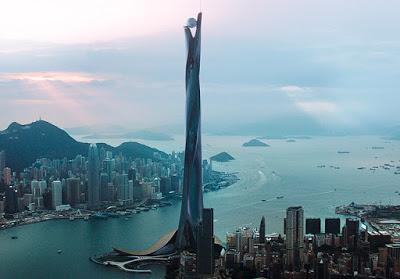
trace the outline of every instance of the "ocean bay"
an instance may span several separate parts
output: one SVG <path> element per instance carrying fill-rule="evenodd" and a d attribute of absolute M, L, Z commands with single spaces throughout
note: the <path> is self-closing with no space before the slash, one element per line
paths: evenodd
<path fill-rule="evenodd" d="M 228 163 L 212 163 L 216 170 L 238 173 L 240 181 L 225 189 L 204 194 L 204 203 L 206 207 L 213 207 L 215 211 L 215 234 L 224 241 L 226 231 L 232 231 L 238 226 L 257 226 L 263 214 L 266 218 L 266 231 L 282 233 L 284 212 L 288 206 L 303 205 L 306 217 L 326 217 L 335 215 L 334 211 L 336 206 L 352 202 L 365 203 L 399 204 L 400 196 L 393 192 L 399 190 L 400 175 L 394 175 L 394 170 L 379 169 L 371 172 L 370 167 L 382 165 L 391 161 L 395 165 L 400 165 L 400 143 L 371 136 L 357 137 L 318 137 L 310 139 L 296 139 L 295 143 L 284 140 L 265 140 L 271 147 L 242 147 L 243 142 L 248 141 L 251 137 L 206 136 L 203 139 L 203 155 L 204 159 L 223 151 L 227 152 L 236 159 Z M 57 220 L 12 228 L 0 232 L 0 273 L 10 276 L 4 278 L 83 278 L 132 278 L 132 274 L 126 274 L 115 269 L 107 269 L 90 263 L 87 257 L 110 250 L 114 246 L 132 248 L 143 248 L 149 245 L 159 237 L 177 226 L 180 206 L 179 201 L 171 206 L 134 215 L 127 219 L 123 218 L 104 220 L 76 221 Z M 140 141 L 143 143 L 167 152 L 183 150 L 183 137 L 176 137 L 175 141 Z M 161 268 L 154 271 L 153 275 L 134 275 L 133 278 L 156 278 L 162 272 Z M 106 142 L 115 145 L 125 140 L 113 139 Z M 339 154 L 338 150 L 345 150 L 351 153 Z M 13 235 L 19 236 L 17 240 L 10 240 Z M 374 146 L 381 146 L 385 149 L 373 149 Z M 62 254 L 57 254 L 58 249 L 63 250 Z"/>

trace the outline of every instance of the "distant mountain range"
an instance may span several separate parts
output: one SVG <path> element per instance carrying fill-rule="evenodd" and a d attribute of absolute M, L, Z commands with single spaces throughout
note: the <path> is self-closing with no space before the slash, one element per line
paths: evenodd
<path fill-rule="evenodd" d="M 86 126 L 65 128 L 66 131 L 72 135 L 76 135 L 83 136 L 82 139 L 132 139 L 150 140 L 161 141 L 168 141 L 174 139 L 170 135 L 171 132 L 162 131 L 157 128 L 153 128 L 150 130 L 137 130 L 133 131 L 130 129 L 122 126 L 116 125 L 96 125 L 92 126 Z"/>
<path fill-rule="evenodd" d="M 32 123 L 24 125 L 14 122 L 10 124 L 8 128 L 0 132 L 0 150 L 6 151 L 6 165 L 14 171 L 18 172 L 29 166 L 39 158 L 48 158 L 52 159 L 65 157 L 69 159 L 75 158 L 79 154 L 86 156 L 88 151 L 89 143 L 78 142 L 74 139 L 65 131 L 46 121 L 41 120 Z M 111 146 L 104 143 L 99 143 L 98 147 L 106 150 L 111 151 L 115 154 L 121 153 L 128 157 L 137 158 L 154 158 L 154 153 L 157 152 L 164 158 L 167 154 L 154 148 L 135 142 L 126 142 L 116 147 Z"/>

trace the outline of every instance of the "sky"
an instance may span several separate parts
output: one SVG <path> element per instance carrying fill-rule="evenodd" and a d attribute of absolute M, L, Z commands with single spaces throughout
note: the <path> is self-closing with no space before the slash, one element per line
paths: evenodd
<path fill-rule="evenodd" d="M 206 0 L 134 0 L 36 0 L 5 0 L 0 11 L 0 130 L 5 128 L 12 122 L 29 123 L 41 118 L 64 128 L 85 126 L 101 128 L 123 127 L 130 130 L 152 129 L 173 133 L 184 130 L 185 93 L 184 89 L 185 49 L 183 27 L 188 17 L 194 17 L 200 9 L 203 13 L 201 82 L 203 130 L 210 133 L 255 134 L 309 134 L 320 132 L 379 131 L 397 125 L 400 120 L 398 111 L 400 80 L 400 35 L 398 31 L 400 2 L 388 0 L 321 1 L 317 0 L 220 0 L 216 1 Z"/>

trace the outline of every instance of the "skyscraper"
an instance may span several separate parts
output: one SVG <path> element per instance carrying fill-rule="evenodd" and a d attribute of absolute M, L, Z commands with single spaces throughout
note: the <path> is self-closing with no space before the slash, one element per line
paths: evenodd
<path fill-rule="evenodd" d="M 55 209 L 56 209 L 56 207 L 62 204 L 62 186 L 61 181 L 53 181 L 51 186 L 52 192 L 52 208 Z"/>
<path fill-rule="evenodd" d="M 263 216 L 260 223 L 259 234 L 259 242 L 261 243 L 265 243 L 265 217 Z"/>
<path fill-rule="evenodd" d="M 4 208 L 5 213 L 12 214 L 18 212 L 18 206 L 17 195 L 17 191 L 11 186 L 9 186 L 5 191 L 5 210 Z"/>
<path fill-rule="evenodd" d="M 100 205 L 100 187 L 99 178 L 100 172 L 99 157 L 98 150 L 96 144 L 90 144 L 89 148 L 88 157 L 88 207 L 91 209 L 97 209 Z"/>
<path fill-rule="evenodd" d="M 287 208 L 286 217 L 286 238 L 287 260 L 287 264 L 289 268 L 296 271 L 300 271 L 303 256 L 304 240 L 304 233 L 303 229 L 304 217 L 303 207 L 299 206 Z"/>
<path fill-rule="evenodd" d="M 0 150 L 0 174 L 6 166 L 6 155 L 4 150 Z"/>
<path fill-rule="evenodd" d="M 187 49 L 186 76 L 186 139 L 184 165 L 183 188 L 181 212 L 178 230 L 176 240 L 176 248 L 181 249 L 187 249 L 196 250 L 197 229 L 202 220 L 203 203 L 202 184 L 201 133 L 200 96 L 199 74 L 200 68 L 201 32 L 202 13 L 198 13 L 197 21 L 192 18 L 188 20 L 188 24 L 184 27 Z M 195 35 L 193 36 L 190 29 L 196 27 Z"/>

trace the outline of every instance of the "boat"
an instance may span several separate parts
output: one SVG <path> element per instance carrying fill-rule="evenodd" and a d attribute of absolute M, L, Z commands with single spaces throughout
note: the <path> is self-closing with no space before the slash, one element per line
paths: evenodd
<path fill-rule="evenodd" d="M 338 154 L 348 154 L 351 152 L 349 151 L 337 151 Z"/>
<path fill-rule="evenodd" d="M 70 221 L 74 221 L 75 218 L 72 216 L 70 216 L 69 219 Z"/>
<path fill-rule="evenodd" d="M 108 217 L 107 215 L 101 212 L 97 212 L 93 215 L 91 215 L 95 218 L 100 219 L 107 219 Z"/>
<path fill-rule="evenodd" d="M 267 200 L 263 199 L 261 201 L 265 202 Z"/>
<path fill-rule="evenodd" d="M 12 236 L 11 239 L 18 239 L 18 236 Z"/>
<path fill-rule="evenodd" d="M 283 196 L 277 196 L 276 199 L 283 199 L 285 197 Z"/>
<path fill-rule="evenodd" d="M 365 167 L 359 167 L 356 169 L 361 170 L 365 169 Z"/>
<path fill-rule="evenodd" d="M 87 215 L 85 216 L 84 217 L 84 221 L 88 221 L 89 220 L 89 216 Z"/>
<path fill-rule="evenodd" d="M 60 250 L 57 250 L 57 253 L 60 254 L 62 253 L 62 250 L 58 249 Z"/>

